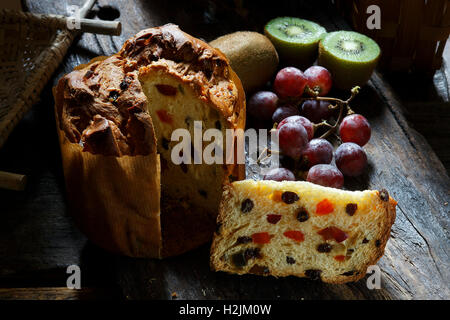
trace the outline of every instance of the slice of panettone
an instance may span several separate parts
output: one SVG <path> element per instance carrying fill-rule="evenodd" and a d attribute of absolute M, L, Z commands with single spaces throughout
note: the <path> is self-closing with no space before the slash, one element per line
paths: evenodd
<path fill-rule="evenodd" d="M 278 277 L 291 275 L 316 279 L 331 283 L 342 283 L 357 280 L 365 276 L 367 267 L 376 263 L 382 257 L 395 217 L 396 201 L 390 197 L 386 191 L 348 191 L 320 186 L 307 182 L 286 182 L 245 180 L 235 182 L 225 187 L 218 220 L 218 226 L 211 249 L 211 266 L 213 270 L 239 274 L 249 274 L 270 275 Z"/>
<path fill-rule="evenodd" d="M 230 178 L 243 179 L 245 165 L 236 163 L 216 164 L 172 163 L 172 149 L 177 142 L 170 142 L 172 131 L 184 128 L 192 134 L 194 120 L 202 123 L 203 129 L 243 129 L 245 125 L 245 96 L 241 83 L 224 55 L 204 42 L 181 31 L 176 25 L 169 24 L 144 30 L 127 41 L 119 52 L 109 57 L 98 57 L 61 78 L 54 89 L 56 118 L 68 199 L 75 221 L 91 241 L 108 250 L 135 257 L 164 257 L 182 253 L 211 240 L 221 197 L 222 184 Z"/>

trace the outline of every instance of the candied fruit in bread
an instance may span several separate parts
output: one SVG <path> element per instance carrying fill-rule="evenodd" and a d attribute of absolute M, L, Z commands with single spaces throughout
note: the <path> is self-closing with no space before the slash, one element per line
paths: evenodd
<path fill-rule="evenodd" d="M 382 257 L 395 217 L 396 201 L 390 197 L 386 190 L 346 191 L 301 181 L 265 181 L 244 180 L 231 183 L 225 187 L 218 218 L 220 228 L 216 231 L 211 249 L 211 266 L 213 270 L 237 274 L 254 273 L 254 267 L 264 268 L 265 272 L 256 274 L 279 277 L 292 276 L 305 277 L 330 283 L 341 283 L 356 281 L 364 276 L 368 266 L 376 263 Z M 249 250 L 257 250 L 258 255 L 249 256 L 241 253 Z M 275 201 L 280 195 L 287 194 L 288 201 Z M 245 204 L 245 214 L 241 209 L 243 203 L 252 203 L 251 207 Z M 240 257 L 238 265 L 234 262 L 236 254 Z M 276 224 L 270 218 L 277 215 Z M 260 235 L 266 235 L 263 242 Z"/>

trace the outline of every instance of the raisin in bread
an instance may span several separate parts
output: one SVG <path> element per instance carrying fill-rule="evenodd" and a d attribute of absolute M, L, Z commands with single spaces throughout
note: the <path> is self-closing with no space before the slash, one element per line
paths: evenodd
<path fill-rule="evenodd" d="M 285 182 L 244 180 L 233 183 L 225 187 L 218 220 L 218 226 L 211 249 L 211 266 L 213 270 L 239 274 L 249 273 L 262 275 L 307 277 L 331 283 L 341 283 L 358 280 L 364 276 L 369 265 L 375 264 L 382 255 L 394 221 L 396 202 L 384 191 L 372 191 L 354 192 L 324 187 L 306 182 Z"/>
<path fill-rule="evenodd" d="M 240 180 L 245 172 L 242 164 L 189 164 L 173 165 L 170 154 L 175 143 L 170 142 L 173 129 L 184 128 L 193 133 L 193 121 L 202 121 L 203 129 L 218 128 L 224 132 L 228 129 L 243 129 L 245 125 L 245 98 L 241 83 L 223 54 L 201 41 L 181 31 L 177 26 L 170 24 L 165 26 L 143 30 L 127 41 L 119 52 L 109 57 L 98 57 L 61 78 L 54 90 L 55 110 L 68 198 L 75 220 L 90 240 L 103 248 L 130 256 L 145 257 L 163 257 L 182 253 L 210 240 L 215 228 L 215 222 L 221 197 L 222 184 L 231 178 Z"/>

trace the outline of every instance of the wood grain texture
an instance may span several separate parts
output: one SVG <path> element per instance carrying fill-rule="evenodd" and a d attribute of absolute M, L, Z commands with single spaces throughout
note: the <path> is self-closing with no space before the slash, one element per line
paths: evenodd
<path fill-rule="evenodd" d="M 450 118 L 450 37 L 447 41 L 443 56 L 442 68 L 436 71 L 432 79 L 419 75 L 390 74 L 385 78 L 402 102 L 404 109 L 406 119 L 411 123 L 413 128 L 423 135 L 439 157 L 449 174 L 450 170 L 450 149 L 446 146 L 450 145 L 450 121 L 447 120 Z"/>
<path fill-rule="evenodd" d="M 366 148 L 370 164 L 365 176 L 345 181 L 348 189 L 386 188 L 398 202 L 397 218 L 384 256 L 379 263 L 382 273 L 382 290 L 368 290 L 364 279 L 356 283 L 344 285 L 331 285 L 294 278 L 277 279 L 252 276 L 237 276 L 210 272 L 209 267 L 209 245 L 204 246 L 181 256 L 164 260 L 136 259 L 114 256 L 90 245 L 74 226 L 68 214 L 64 195 L 63 180 L 53 114 L 53 102 L 50 92 L 51 84 L 43 91 L 41 104 L 36 105 L 15 130 L 4 148 L 0 150 L 0 169 L 27 174 L 30 178 L 25 193 L 0 191 L 0 206 L 3 222 L 0 226 L 0 287 L 30 286 L 63 287 L 66 279 L 65 266 L 79 263 L 87 276 L 84 280 L 87 288 L 120 285 L 122 296 L 128 299 L 171 299 L 174 291 L 179 299 L 450 299 L 449 251 L 449 205 L 450 180 L 444 167 L 424 138 L 411 128 L 405 117 L 404 105 L 380 74 L 376 73 L 354 102 L 353 109 L 364 114 L 371 123 L 373 136 Z M 53 83 L 64 73 L 98 55 L 108 55 L 117 51 L 125 40 L 141 29 L 170 22 L 178 23 L 184 31 L 208 41 L 222 34 L 239 30 L 262 31 L 262 27 L 270 18 L 280 15 L 296 15 L 314 20 L 322 24 L 329 30 L 349 28 L 326 2 L 286 1 L 271 8 L 250 4 L 242 11 L 248 15 L 243 18 L 227 6 L 227 2 L 193 1 L 187 5 L 182 1 L 111 1 L 99 0 L 99 6 L 110 5 L 119 9 L 123 30 L 121 37 L 85 34 L 73 45 L 63 64 L 54 76 Z M 31 12 L 65 14 L 67 1 L 27 1 L 27 6 Z M 11 297 L 24 291 L 9 291 Z M 37 284 L 39 277 L 46 280 Z M 97 5 L 94 10 L 101 10 Z"/>
<path fill-rule="evenodd" d="M 0 288 L 0 300 L 101 300 L 110 298 L 110 294 L 104 289 L 90 288 L 85 288 L 77 290 L 71 289 L 64 287 L 60 288 L 56 287 L 41 287 L 37 288 Z"/>

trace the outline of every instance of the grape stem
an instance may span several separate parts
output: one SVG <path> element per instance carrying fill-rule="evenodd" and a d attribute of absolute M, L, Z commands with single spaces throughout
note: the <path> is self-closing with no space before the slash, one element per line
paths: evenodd
<path fill-rule="evenodd" d="M 265 147 L 256 161 L 257 164 L 259 164 L 263 161 L 269 158 L 269 151 L 271 155 L 273 153 L 277 154 L 281 154 L 281 152 L 279 151 L 272 150 Z"/>
<path fill-rule="evenodd" d="M 330 128 L 334 126 L 330 124 L 327 121 L 323 120 L 322 122 L 315 124 L 313 124 L 314 130 L 314 131 L 318 128 L 322 127 L 326 127 Z"/>
<path fill-rule="evenodd" d="M 338 103 L 340 108 L 338 118 L 335 124 L 330 127 L 329 130 L 320 136 L 321 139 L 325 139 L 326 138 L 330 135 L 337 129 L 341 122 L 342 121 L 344 106 L 342 103 Z"/>
<path fill-rule="evenodd" d="M 343 118 L 344 114 L 344 109 L 346 109 L 346 114 L 348 115 L 354 113 L 352 109 L 350 108 L 349 104 L 359 92 L 360 88 L 359 86 L 356 86 L 351 89 L 351 95 L 347 100 L 343 100 L 338 98 L 328 97 L 324 97 L 316 96 L 317 92 L 313 91 L 314 95 L 313 97 L 302 98 L 298 101 L 300 106 L 301 102 L 308 100 L 313 100 L 334 102 L 337 104 L 333 106 L 330 105 L 329 108 L 332 110 L 339 108 L 339 113 L 338 118 L 335 124 L 333 125 L 330 124 L 325 120 L 318 124 L 314 124 L 315 130 L 317 127 L 326 126 L 330 128 L 324 134 L 319 137 L 322 138 L 326 138 L 332 134 L 339 126 Z"/>
<path fill-rule="evenodd" d="M 359 92 L 360 88 L 359 86 L 356 86 L 351 89 L 351 95 L 347 100 L 343 100 L 338 98 L 328 97 L 322 97 L 318 96 L 318 92 L 312 90 L 307 87 L 307 92 L 313 94 L 313 97 L 302 98 L 297 101 L 299 107 L 301 102 L 308 100 L 328 101 L 336 103 L 333 105 L 330 104 L 329 109 L 334 110 L 339 108 L 339 114 L 335 124 L 333 126 L 324 119 L 321 123 L 314 124 L 314 131 L 319 127 L 325 126 L 329 128 L 325 133 L 320 136 L 320 138 L 326 138 L 335 132 L 341 123 L 344 116 L 344 109 L 346 109 L 345 115 L 353 114 L 355 112 L 351 109 L 349 104 Z M 280 152 L 271 150 L 266 147 L 261 153 L 258 158 L 257 161 L 258 164 L 269 157 L 269 151 L 272 153 L 276 153 L 280 154 Z M 276 130 L 278 124 L 276 122 L 271 130 Z"/>
<path fill-rule="evenodd" d="M 326 101 L 330 101 L 346 105 L 348 105 L 354 98 L 359 92 L 360 88 L 359 86 L 356 86 L 351 89 L 351 95 L 347 100 L 343 100 L 338 98 L 329 97 L 325 97 L 317 96 L 300 98 L 298 101 L 300 103 L 307 100 L 313 100 Z"/>

